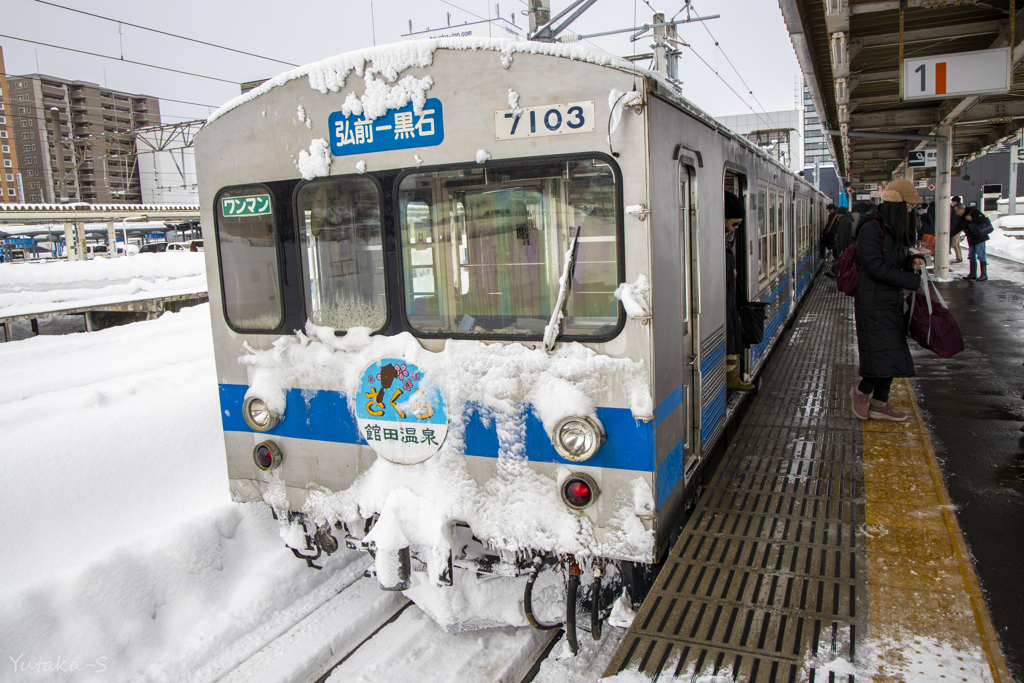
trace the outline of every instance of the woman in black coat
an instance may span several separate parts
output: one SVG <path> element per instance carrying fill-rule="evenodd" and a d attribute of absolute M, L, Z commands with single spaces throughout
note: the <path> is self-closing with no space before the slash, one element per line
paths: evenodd
<path fill-rule="evenodd" d="M 903 289 L 918 290 L 921 277 L 917 272 L 925 263 L 923 258 L 910 254 L 909 249 L 916 237 L 916 215 L 909 211 L 920 201 L 912 182 L 900 178 L 887 186 L 878 209 L 863 216 L 857 228 L 856 261 L 861 271 L 855 298 L 855 318 L 860 359 L 861 382 L 851 390 L 854 414 L 860 419 L 880 419 L 903 421 L 908 415 L 893 408 L 888 404 L 889 392 L 893 378 L 914 376 L 914 365 L 905 334 Z"/>

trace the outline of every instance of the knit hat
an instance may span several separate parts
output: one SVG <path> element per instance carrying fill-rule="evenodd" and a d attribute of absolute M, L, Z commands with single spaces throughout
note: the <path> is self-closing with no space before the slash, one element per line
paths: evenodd
<path fill-rule="evenodd" d="M 743 219 L 745 212 L 743 203 L 738 196 L 728 191 L 725 191 L 725 219 Z"/>
<path fill-rule="evenodd" d="M 916 191 L 913 182 L 905 178 L 901 178 L 892 181 L 885 187 L 880 198 L 884 202 L 905 202 L 909 204 L 921 203 L 923 201 Z"/>

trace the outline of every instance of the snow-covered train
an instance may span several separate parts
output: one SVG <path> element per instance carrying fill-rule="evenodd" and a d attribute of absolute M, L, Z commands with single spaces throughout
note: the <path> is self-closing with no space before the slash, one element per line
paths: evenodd
<path fill-rule="evenodd" d="M 726 391 L 724 189 L 740 195 L 748 213 L 735 244 L 741 295 L 768 304 L 765 339 L 741 358 L 746 376 L 756 377 L 818 266 L 816 244 L 827 198 L 799 177 L 683 99 L 672 84 L 619 58 L 579 45 L 448 39 L 404 43 L 348 53 L 283 74 L 221 107 L 195 139 L 203 223 L 215 232 L 206 239 L 213 330 L 231 494 L 238 501 L 265 501 L 276 510 L 287 545 L 311 564 L 343 544 L 370 551 L 381 587 L 404 591 L 448 628 L 540 621 L 566 604 L 592 610 L 595 630 L 610 605 L 598 597 L 623 583 L 638 598 L 647 568 L 662 557 L 686 507 L 698 495 L 703 471 L 722 444 L 731 404 Z"/>

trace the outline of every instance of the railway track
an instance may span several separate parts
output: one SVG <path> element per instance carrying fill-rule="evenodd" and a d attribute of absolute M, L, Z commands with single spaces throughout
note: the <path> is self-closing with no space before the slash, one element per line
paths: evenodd
<path fill-rule="evenodd" d="M 362 573 L 370 566 L 368 557 L 354 557 L 332 584 L 336 593 L 320 603 L 294 624 L 264 631 L 261 645 L 235 649 L 198 673 L 194 680 L 227 683 L 383 683 L 406 678 L 415 671 L 417 683 L 478 683 L 520 683 L 528 680 L 541 683 L 557 675 L 557 680 L 583 681 L 596 680 L 621 639 L 623 630 L 609 627 L 599 643 L 580 632 L 581 651 L 578 657 L 558 660 L 565 644 L 561 630 L 541 631 L 528 627 L 510 627 L 448 634 L 402 594 L 381 590 L 375 578 L 365 578 Z"/>

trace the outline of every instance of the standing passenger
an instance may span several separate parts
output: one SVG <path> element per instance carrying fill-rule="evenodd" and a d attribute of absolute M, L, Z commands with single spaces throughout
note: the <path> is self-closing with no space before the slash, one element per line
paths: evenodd
<path fill-rule="evenodd" d="M 925 262 L 923 258 L 910 254 L 916 235 L 916 214 L 912 213 L 913 205 L 921 201 L 911 181 L 897 178 L 886 186 L 878 209 L 863 216 L 857 230 L 856 259 L 861 271 L 855 298 L 855 319 L 860 359 L 860 384 L 851 389 L 854 415 L 860 419 L 906 420 L 907 414 L 892 408 L 888 402 L 892 378 L 915 376 L 913 362 L 905 334 L 903 289 L 917 290 L 921 277 L 918 272 Z"/>
<path fill-rule="evenodd" d="M 727 389 L 746 391 L 751 391 L 755 388 L 753 384 L 742 381 L 739 370 L 739 357 L 744 347 L 737 298 L 737 272 L 734 248 L 736 230 L 741 224 L 745 214 L 743 202 L 736 194 L 726 191 L 724 217 L 726 264 L 726 299 Z"/>
<path fill-rule="evenodd" d="M 854 226 L 853 219 L 847 207 L 837 207 L 837 213 L 839 220 L 836 229 L 836 233 L 833 251 L 835 260 L 838 261 L 840 256 L 850 245 L 853 238 Z"/>
<path fill-rule="evenodd" d="M 821 239 L 820 256 L 823 261 L 826 255 L 826 250 L 832 248 L 832 243 L 834 236 L 834 231 L 838 221 L 837 207 L 833 204 L 829 203 L 826 207 L 828 213 L 828 217 L 825 225 L 822 230 Z"/>
<path fill-rule="evenodd" d="M 970 273 L 963 279 L 983 281 L 988 280 L 987 273 L 986 243 L 989 239 L 988 235 L 992 230 L 991 221 L 975 207 L 967 208 L 961 203 L 957 203 L 953 209 L 959 220 L 959 227 L 967 236 L 969 251 Z M 978 275 L 977 263 L 980 259 L 980 276 Z"/>
<path fill-rule="evenodd" d="M 963 259 L 961 240 L 962 226 L 960 223 L 959 218 L 955 213 L 955 208 L 957 204 L 962 204 L 962 200 L 960 196 L 953 196 L 951 199 L 951 214 L 950 245 L 957 257 L 951 263 L 962 263 Z"/>

